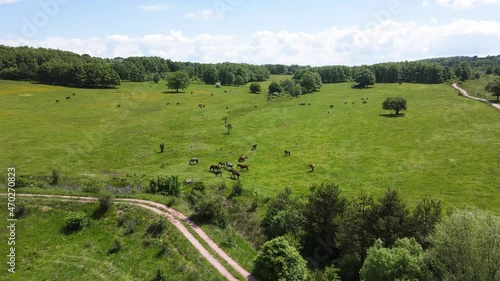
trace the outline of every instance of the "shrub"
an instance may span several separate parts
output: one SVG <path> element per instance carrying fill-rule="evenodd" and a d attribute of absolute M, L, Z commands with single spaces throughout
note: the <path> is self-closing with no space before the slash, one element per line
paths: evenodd
<path fill-rule="evenodd" d="M 114 240 L 111 248 L 109 249 L 108 250 L 108 254 L 112 254 L 116 253 L 122 249 L 122 243 L 120 239 L 119 238 L 115 238 L 115 240 Z"/>
<path fill-rule="evenodd" d="M 252 93 L 256 93 L 261 92 L 261 88 L 260 84 L 256 83 L 252 83 L 249 88 Z"/>
<path fill-rule="evenodd" d="M 241 195 L 243 192 L 243 186 L 239 180 L 235 182 L 232 187 L 232 191 L 230 197 L 232 197 L 241 196 Z"/>
<path fill-rule="evenodd" d="M 236 243 L 235 242 L 236 235 L 233 229 L 234 228 L 228 227 L 224 230 L 223 236 L 224 238 L 223 245 L 227 247 L 232 248 L 234 247 Z"/>
<path fill-rule="evenodd" d="M 92 178 L 85 180 L 83 183 L 82 191 L 88 193 L 99 193 L 103 188 L 103 183 L 98 180 L 99 179 L 93 178 Z"/>
<path fill-rule="evenodd" d="M 59 177 L 60 179 L 59 171 L 57 167 L 54 167 L 52 170 L 51 179 L 50 183 L 51 185 L 55 185 L 59 184 Z"/>
<path fill-rule="evenodd" d="M 63 229 L 64 232 L 69 234 L 70 233 L 76 232 L 84 228 L 86 224 L 86 217 L 85 213 L 84 213 L 80 211 L 76 212 L 71 212 L 65 217 Z"/>
<path fill-rule="evenodd" d="M 160 219 L 159 220 L 152 222 L 148 228 L 147 227 L 146 233 L 152 237 L 156 238 L 160 237 L 163 232 L 164 232 L 166 228 L 166 224 L 164 220 Z"/>
<path fill-rule="evenodd" d="M 17 178 L 16 176 L 15 187 L 19 188 L 24 187 L 36 186 L 38 185 L 37 181 L 33 180 L 34 179 L 27 178 L 23 176 L 18 176 Z"/>
<path fill-rule="evenodd" d="M 28 207 L 23 204 L 17 204 L 15 209 L 14 212 L 14 217 L 15 219 L 19 219 L 25 216 L 29 213 L 29 211 Z"/>
<path fill-rule="evenodd" d="M 172 175 L 170 176 L 159 176 L 155 179 L 151 179 L 147 192 L 155 194 L 158 193 L 165 195 L 167 195 L 179 197 L 181 193 L 182 186 L 177 175 Z"/>
<path fill-rule="evenodd" d="M 207 194 L 207 195 L 197 198 L 196 202 L 194 206 L 194 216 L 197 220 L 206 221 L 210 222 L 224 229 L 227 225 L 227 216 L 222 204 L 222 198 L 211 194 Z"/>

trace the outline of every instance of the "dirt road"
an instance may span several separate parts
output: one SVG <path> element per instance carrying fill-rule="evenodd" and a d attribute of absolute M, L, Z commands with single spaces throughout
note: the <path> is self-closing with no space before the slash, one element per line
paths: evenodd
<path fill-rule="evenodd" d="M 459 87 L 458 87 L 456 83 L 454 83 L 453 82 L 452 87 L 460 91 L 463 96 L 476 100 L 490 104 L 497 109 L 500 110 L 500 104 L 494 103 L 491 102 L 485 99 L 481 98 L 474 97 L 469 95 L 465 90 Z"/>

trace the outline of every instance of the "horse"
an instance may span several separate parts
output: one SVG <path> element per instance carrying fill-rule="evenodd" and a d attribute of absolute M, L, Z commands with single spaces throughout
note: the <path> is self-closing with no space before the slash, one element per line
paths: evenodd
<path fill-rule="evenodd" d="M 225 167 L 226 165 L 226 163 L 224 162 L 219 162 L 218 165 L 220 167 Z"/>
<path fill-rule="evenodd" d="M 194 157 L 196 158 L 191 158 L 189 162 L 189 165 L 193 165 L 198 164 L 198 158 Z"/>
<path fill-rule="evenodd" d="M 252 150 L 256 150 L 257 148 L 257 144 L 253 144 L 252 146 Z"/>
<path fill-rule="evenodd" d="M 117 108 L 120 108 L 121 105 L 119 104 L 118 103 Z"/>
<path fill-rule="evenodd" d="M 59 100 L 56 100 L 56 103 L 59 103 Z"/>
<path fill-rule="evenodd" d="M 215 176 L 219 176 L 222 177 L 222 171 L 218 170 L 214 172 Z"/>
<path fill-rule="evenodd" d="M 284 156 L 290 156 L 291 154 L 290 150 L 284 150 Z"/>
<path fill-rule="evenodd" d="M 76 96 L 76 93 L 71 94 L 74 96 Z"/>
<path fill-rule="evenodd" d="M 248 171 L 248 169 L 249 165 L 247 164 L 238 164 L 237 167 L 239 167 L 241 171 L 244 170 Z"/>
<path fill-rule="evenodd" d="M 334 105 L 330 105 L 330 108 L 334 108 Z"/>
<path fill-rule="evenodd" d="M 234 179 L 239 179 L 240 174 L 239 172 L 235 170 L 231 170 L 231 178 Z"/>
<path fill-rule="evenodd" d="M 220 169 L 220 168 L 219 166 L 214 164 L 215 165 L 211 165 L 209 169 L 210 172 L 214 172 L 214 173 Z"/>
<path fill-rule="evenodd" d="M 225 165 L 226 168 L 231 168 L 232 169 L 233 168 L 233 164 L 231 163 L 226 162 Z"/>
<path fill-rule="evenodd" d="M 315 164 L 311 163 L 310 165 L 309 163 L 309 168 L 311 168 L 311 172 L 314 172 L 315 168 Z"/>
<path fill-rule="evenodd" d="M 161 143 L 160 146 L 160 152 L 163 153 L 164 149 L 164 143 Z"/>
<path fill-rule="evenodd" d="M 240 162 L 244 162 L 248 157 L 243 155 L 241 156 L 240 156 L 238 161 Z"/>
<path fill-rule="evenodd" d="M 67 98 L 66 96 L 66 100 L 68 100 L 72 98 L 68 96 Z"/>

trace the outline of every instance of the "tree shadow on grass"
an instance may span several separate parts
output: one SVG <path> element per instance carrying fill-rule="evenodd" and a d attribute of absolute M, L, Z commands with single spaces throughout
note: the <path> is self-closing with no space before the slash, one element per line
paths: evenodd
<path fill-rule="evenodd" d="M 180 91 L 178 93 L 176 90 L 170 90 L 162 92 L 164 94 L 178 94 L 187 93 L 185 92 Z"/>
<path fill-rule="evenodd" d="M 403 117 L 405 116 L 405 113 L 400 113 L 396 115 L 397 114 L 392 113 L 390 114 L 379 114 L 379 116 L 392 118 Z"/>

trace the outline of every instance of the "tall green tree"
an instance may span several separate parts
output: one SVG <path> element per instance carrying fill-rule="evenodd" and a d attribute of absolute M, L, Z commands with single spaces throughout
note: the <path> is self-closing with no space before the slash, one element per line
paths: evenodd
<path fill-rule="evenodd" d="M 428 237 L 434 230 L 436 225 L 441 219 L 441 211 L 442 213 L 441 201 L 426 198 L 419 202 L 414 209 L 412 214 L 410 218 L 410 231 L 412 236 L 426 249 L 428 245 Z"/>
<path fill-rule="evenodd" d="M 185 89 L 190 86 L 190 81 L 189 77 L 187 73 L 183 71 L 179 71 L 175 72 L 170 72 L 167 76 L 167 84 L 168 88 L 172 89 L 176 89 L 176 92 L 179 92 L 179 89 Z"/>
<path fill-rule="evenodd" d="M 462 61 L 455 69 L 455 75 L 462 81 L 464 81 L 472 78 L 472 69 L 470 63 L 467 61 Z"/>
<path fill-rule="evenodd" d="M 360 84 L 361 87 L 367 87 L 370 85 L 374 85 L 376 80 L 375 74 L 369 69 L 367 68 L 363 68 L 358 74 L 356 77 L 355 81 Z"/>
<path fill-rule="evenodd" d="M 237 86 L 239 86 L 245 84 L 244 78 L 240 75 L 236 75 L 235 78 L 234 84 Z"/>
<path fill-rule="evenodd" d="M 464 281 L 482 280 L 495 281 L 500 280 L 500 217 L 494 215 L 480 210 L 456 210 L 441 221 L 436 227 L 435 231 L 430 237 L 430 247 L 427 252 L 426 260 L 437 280 Z"/>
<path fill-rule="evenodd" d="M 282 93 L 283 90 L 278 82 L 274 81 L 272 81 L 269 86 L 268 90 L 268 94 L 269 93 L 271 94 L 276 92 L 278 93 Z"/>
<path fill-rule="evenodd" d="M 492 93 L 492 96 L 496 96 L 496 100 L 498 103 L 500 96 L 500 77 L 497 76 L 488 82 L 485 87 L 485 90 Z"/>
<path fill-rule="evenodd" d="M 261 279 L 259 280 L 267 280 L 272 281 L 276 280 L 299 281 L 305 280 L 307 276 L 307 269 L 305 260 L 300 255 L 298 251 L 283 237 L 279 237 L 264 243 L 254 262 L 254 269 L 253 273 Z"/>
<path fill-rule="evenodd" d="M 388 248 L 384 248 L 383 243 L 380 239 L 376 240 L 375 244 L 367 250 L 367 257 L 360 272 L 361 280 L 366 281 L 397 280 L 420 280 L 418 281 L 430 280 L 430 274 L 424 261 L 424 252 L 422 248 L 415 239 L 402 238 L 395 241 L 394 247 Z"/>
<path fill-rule="evenodd" d="M 156 84 L 159 82 L 161 77 L 160 77 L 159 73 L 155 73 L 153 77 L 153 82 Z"/>
<path fill-rule="evenodd" d="M 257 93 L 261 91 L 261 87 L 260 84 L 256 83 L 251 83 L 250 87 L 249 88 L 252 93 Z"/>
<path fill-rule="evenodd" d="M 273 238 L 287 234 L 290 234 L 296 237 L 299 235 L 304 219 L 303 213 L 304 207 L 301 201 L 297 198 L 291 197 L 291 188 L 286 188 L 281 192 L 269 203 L 267 211 L 261 224 L 268 238 Z"/>
<path fill-rule="evenodd" d="M 382 104 L 382 108 L 385 110 L 391 110 L 395 111 L 395 115 L 399 115 L 400 110 L 407 110 L 407 101 L 405 98 L 401 97 L 387 97 Z"/>
<path fill-rule="evenodd" d="M 322 86 L 321 76 L 316 72 L 312 71 L 307 71 L 302 74 L 302 76 L 299 81 L 300 85 L 301 85 L 303 90 L 302 91 L 306 93 L 310 93 L 318 91 Z"/>

